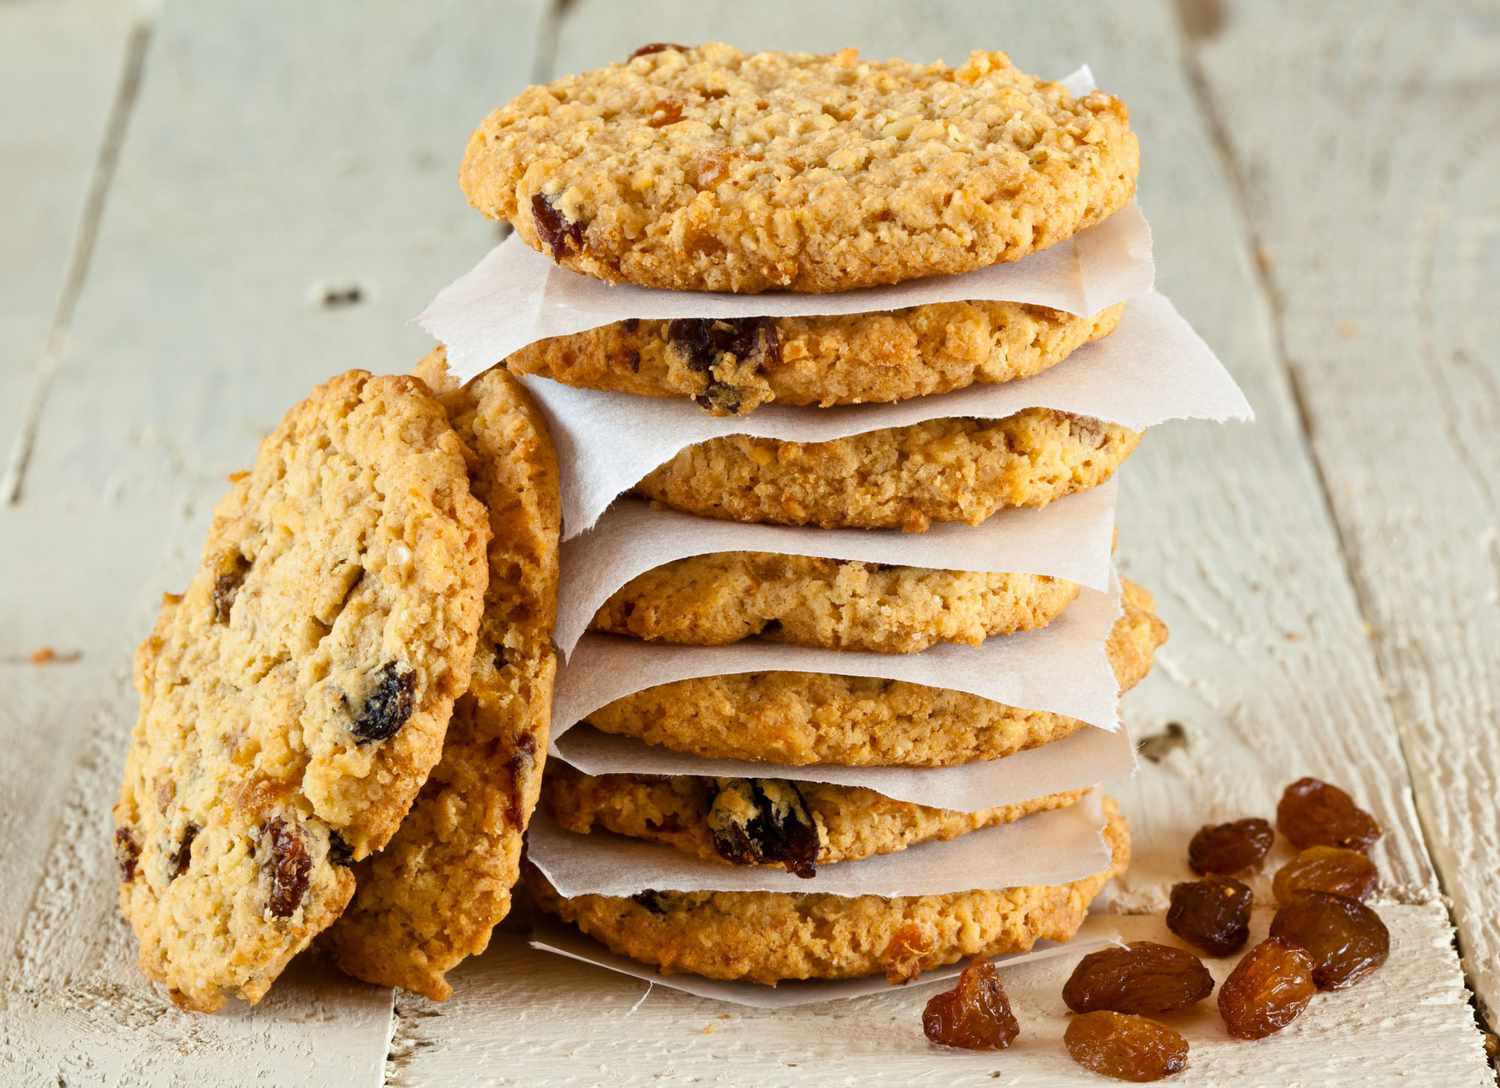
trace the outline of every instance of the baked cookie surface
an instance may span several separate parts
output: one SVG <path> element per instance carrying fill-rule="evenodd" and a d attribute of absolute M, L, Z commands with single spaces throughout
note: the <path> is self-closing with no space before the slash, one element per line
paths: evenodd
<path fill-rule="evenodd" d="M 760 892 L 645 892 L 630 898 L 587 895 L 562 899 L 535 869 L 528 869 L 527 886 L 538 904 L 621 955 L 656 966 L 665 973 L 690 973 L 713 979 L 750 981 L 772 985 L 784 980 L 853 978 L 883 973 L 893 982 L 906 982 L 926 971 L 972 956 L 1027 952 L 1037 940 L 1068 940 L 1076 934 L 1093 899 L 1110 879 L 1128 869 L 1130 854 L 1129 831 L 1113 800 L 1105 799 L 1107 823 L 1103 832 L 1113 855 L 1109 869 L 1069 884 L 901 898 Z"/>
<path fill-rule="evenodd" d="M 633 838 L 662 843 L 704 859 L 738 865 L 771 865 L 808 877 L 819 864 L 856 860 L 897 851 L 924 841 L 941 841 L 1075 803 L 1086 790 L 1061 792 L 1023 802 L 968 812 L 942 809 L 893 799 L 867 788 L 773 778 L 741 779 L 623 774 L 591 776 L 557 760 L 550 766 L 543 788 L 543 808 L 554 822 L 571 832 L 587 833 L 596 828 Z"/>
<path fill-rule="evenodd" d="M 1124 103 L 1100 91 L 1075 99 L 1061 86 L 1019 72 L 1002 52 L 974 52 L 963 66 L 862 60 L 852 48 L 830 55 L 741 52 L 726 44 L 650 45 L 618 64 L 530 88 L 486 118 L 470 138 L 459 180 L 470 203 L 490 218 L 509 220 L 525 243 L 578 272 L 649 287 L 748 293 L 774 289 L 827 292 L 970 271 L 1054 245 L 1126 205 L 1134 190 L 1140 155 Z"/>
<path fill-rule="evenodd" d="M 588 723 L 604 732 L 629 736 L 676 751 L 708 758 L 740 759 L 799 766 L 822 762 L 859 766 L 945 766 L 999 758 L 1071 735 L 1086 724 L 1072 717 L 1008 706 L 962 692 L 885 679 L 792 672 L 764 672 L 690 679 L 649 688 L 615 701 L 589 714 Z M 1148 674 L 1155 650 L 1167 639 L 1166 625 L 1154 614 L 1154 602 L 1142 586 L 1124 583 L 1124 613 L 1112 630 L 1106 649 L 1123 692 Z"/>
<path fill-rule="evenodd" d="M 686 513 L 737 521 L 840 528 L 892 528 L 925 532 L 933 521 L 979 524 L 1002 508 L 1045 506 L 1058 498 L 1105 483 L 1137 446 L 1142 435 L 1124 427 L 1048 409 L 1032 408 L 999 420 L 947 418 L 862 433 L 823 443 L 801 443 L 739 435 L 718 438 L 687 447 L 636 484 L 635 492 Z"/>
<path fill-rule="evenodd" d="M 953 571 L 756 552 L 732 552 L 685 557 L 639 575 L 609 598 L 591 621 L 594 630 L 688 645 L 721 645 L 752 637 L 829 649 L 905 653 L 921 651 L 941 641 L 977 645 L 989 637 L 1044 627 L 1062 613 L 1077 595 L 1078 585 L 1042 575 Z"/>
<path fill-rule="evenodd" d="M 352 371 L 326 383 L 288 413 L 216 509 L 199 568 L 183 596 L 168 595 L 152 633 L 137 652 L 135 679 L 141 702 L 115 815 L 122 911 L 138 936 L 142 969 L 187 1009 L 212 1012 L 231 994 L 256 1002 L 291 958 L 340 913 L 354 888 L 350 864 L 387 843 L 438 758 L 453 702 L 467 685 L 486 580 L 484 510 L 470 493 L 464 449 L 439 405 L 418 380 Z"/>
<path fill-rule="evenodd" d="M 492 370 L 461 391 L 449 383 L 440 350 L 423 361 L 417 372 L 440 396 L 456 431 L 474 453 L 471 487 L 490 513 L 489 580 L 469 687 L 455 704 L 441 758 L 391 843 L 356 867 L 357 887 L 353 901 L 325 937 L 341 969 L 368 982 L 402 987 L 441 1001 L 452 993 L 444 974 L 464 958 L 484 951 L 494 926 L 507 915 L 519 871 L 522 837 L 538 798 L 546 751 L 556 659 L 550 640 L 556 613 L 560 511 L 557 463 L 546 425 L 525 390 L 504 370 Z"/>
<path fill-rule="evenodd" d="M 508 357 L 505 365 L 514 372 L 540 375 L 577 387 L 650 396 L 688 397 L 714 415 L 743 415 L 766 403 L 816 407 L 889 402 L 1031 377 L 1066 359 L 1079 346 L 1112 333 L 1124 311 L 1123 303 L 1086 318 L 1043 307 L 1011 302 L 973 301 L 922 305 L 894 311 L 818 317 L 728 319 L 626 320 L 581 333 L 536 342 Z"/>

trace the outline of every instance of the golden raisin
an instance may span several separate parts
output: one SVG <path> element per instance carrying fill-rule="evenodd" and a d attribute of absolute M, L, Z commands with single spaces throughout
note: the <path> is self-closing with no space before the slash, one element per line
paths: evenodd
<path fill-rule="evenodd" d="M 1286 788 L 1277 808 L 1277 829 L 1300 850 L 1317 845 L 1333 846 L 1367 852 L 1381 836 L 1381 828 L 1372 815 L 1357 806 L 1344 790 L 1315 778 L 1303 777 Z"/>
<path fill-rule="evenodd" d="M 1313 976 L 1313 960 L 1306 950 L 1280 938 L 1271 937 L 1254 947 L 1240 961 L 1219 989 L 1218 1006 L 1229 1035 L 1243 1039 L 1260 1039 L 1282 1030 L 1300 1014 L 1317 991 Z"/>
<path fill-rule="evenodd" d="M 1191 870 L 1200 876 L 1209 874 L 1232 875 L 1259 868 L 1270 850 L 1274 840 L 1274 833 L 1268 821 L 1257 818 L 1249 818 L 1233 822 L 1202 827 L 1193 837 L 1189 845 L 1188 858 Z"/>
<path fill-rule="evenodd" d="M 1081 959 L 1063 988 L 1063 1000 L 1072 1011 L 1081 1013 L 1105 1010 L 1126 1013 L 1158 1014 L 1180 1010 L 1208 996 L 1215 986 L 1212 976 L 1196 955 L 1178 948 L 1148 941 L 1136 941 L 1125 947 L 1112 947 L 1089 954 Z"/>
<path fill-rule="evenodd" d="M 1327 846 L 1314 846 L 1303 850 L 1277 871 L 1273 883 L 1273 890 L 1278 904 L 1287 905 L 1299 892 L 1308 891 L 1326 892 L 1363 901 L 1373 894 L 1378 884 L 1378 872 L 1373 862 L 1363 853 L 1343 848 Z"/>
<path fill-rule="evenodd" d="M 1109 1011 L 1094 1011 L 1073 1018 L 1065 1031 L 1064 1042 L 1074 1061 L 1085 1068 L 1102 1075 L 1132 1082 L 1151 1082 L 1175 1074 L 1186 1068 L 1189 1049 L 1186 1039 L 1172 1028 L 1144 1017 Z"/>
<path fill-rule="evenodd" d="M 1225 956 L 1238 951 L 1248 940 L 1253 894 L 1248 886 L 1231 877 L 1211 876 L 1201 880 L 1173 885 L 1166 921 L 1168 928 L 1180 938 L 1214 956 Z"/>
<path fill-rule="evenodd" d="M 972 964 L 961 973 L 954 989 L 933 996 L 926 1005 L 923 1016 L 923 1032 L 934 1043 L 967 1049 L 991 1050 L 1008 1048 L 1019 1033 L 1019 1027 L 992 961 L 983 960 Z"/>
<path fill-rule="evenodd" d="M 1306 950 L 1313 960 L 1313 979 L 1320 990 L 1333 990 L 1353 986 L 1382 965 L 1389 954 L 1389 932 L 1377 913 L 1357 900 L 1322 892 L 1305 892 L 1296 896 L 1292 902 L 1278 910 L 1272 921 L 1270 933 Z"/>

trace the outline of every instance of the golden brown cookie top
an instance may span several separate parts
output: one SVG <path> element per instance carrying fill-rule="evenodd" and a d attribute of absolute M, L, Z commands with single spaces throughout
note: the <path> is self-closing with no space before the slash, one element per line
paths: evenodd
<path fill-rule="evenodd" d="M 459 180 L 471 204 L 492 218 L 509 220 L 526 243 L 578 272 L 650 287 L 751 293 L 775 289 L 827 292 L 967 271 L 1024 256 L 1065 239 L 1123 206 L 1133 194 L 1140 153 L 1123 102 L 1100 91 L 1076 99 L 1061 86 L 1020 72 L 1003 52 L 974 52 L 963 66 L 864 60 L 851 48 L 833 54 L 743 53 L 727 44 L 654 45 L 615 65 L 530 88 L 486 119 L 470 139 Z"/>

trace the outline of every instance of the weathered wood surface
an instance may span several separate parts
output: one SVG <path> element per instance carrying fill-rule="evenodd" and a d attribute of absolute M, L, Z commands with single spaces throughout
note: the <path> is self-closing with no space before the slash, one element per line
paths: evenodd
<path fill-rule="evenodd" d="M 1494 652 L 1496 460 L 1482 437 L 1497 408 L 1478 276 L 1493 265 L 1494 28 L 1471 2 L 1415 34 L 1413 16 L 1389 27 L 1360 8 L 1133 4 L 934 3 L 621 4 L 613 0 L 434 5 L 169 5 L 154 21 L 134 110 L 120 114 L 133 12 L 71 0 L 62 5 L 0 5 L 0 51 L 6 83 L 73 65 L 52 115 L 0 133 L 55 149 L 32 169 L 0 174 L 9 206 L 44 207 L 38 222 L 0 222 L 0 317 L 19 364 L 0 369 L 0 442 L 36 425 L 16 504 L 0 508 L 0 744 L 0 834 L 15 847 L 0 855 L 0 1065 L 22 1059 L 27 1083 L 369 1082 L 385 1057 L 388 995 L 305 970 L 261 1009 L 226 1020 L 187 1020 L 140 988 L 127 934 L 113 916 L 103 835 L 133 704 L 127 661 L 162 592 L 184 581 L 224 476 L 312 381 L 352 365 L 403 370 L 426 345 L 407 319 L 495 238 L 452 181 L 468 129 L 532 76 L 609 62 L 648 40 L 729 40 L 748 47 L 833 49 L 955 60 L 974 46 L 1001 46 L 1032 70 L 1062 74 L 1084 60 L 1131 105 L 1145 151 L 1141 198 L 1155 228 L 1161 285 L 1229 363 L 1261 415 L 1254 427 L 1170 426 L 1152 435 L 1124 472 L 1121 550 L 1127 572 L 1153 588 L 1175 635 L 1157 673 L 1125 707 L 1143 734 L 1182 722 L 1186 745 L 1161 744 L 1123 797 L 1137 834 L 1137 864 L 1116 908 L 1150 911 L 1183 875 L 1182 843 L 1203 818 L 1268 812 L 1284 782 L 1307 771 L 1349 784 L 1389 828 L 1380 853 L 1397 953 L 1376 982 L 1323 1002 L 1274 1044 L 1233 1046 L 1195 1017 L 1193 1083 L 1487 1083 L 1428 849 L 1437 857 L 1479 993 L 1495 988 Z M 931 1054 L 916 1033 L 919 991 L 783 1015 L 732 1010 L 657 989 L 634 1013 L 641 985 L 528 951 L 511 936 L 461 972 L 446 1006 L 401 994 L 386 1074 L 390 1083 L 655 1083 L 657 1079 L 821 1083 L 1074 1082 L 1054 1039 L 1062 1027 L 1054 977 L 1015 982 L 1029 1041 L 1002 1060 Z M 89 195 L 108 128 L 126 137 L 105 201 Z M 105 212 L 87 264 L 74 255 L 90 206 Z M 23 664 L 43 644 L 81 658 L 45 668 Z M 1374 234 L 1402 247 L 1396 263 L 1368 259 Z M 1369 289 L 1386 266 L 1401 269 L 1400 294 Z M 1428 845 L 1411 804 L 1406 758 L 1415 771 Z M 28 51 L 44 23 L 69 44 Z M 1444 140 L 1443 113 L 1463 116 L 1462 139 Z M 327 287 L 361 300 L 324 306 Z"/>
<path fill-rule="evenodd" d="M 351 366 L 404 371 L 428 346 L 409 320 L 446 276 L 484 252 L 495 234 L 456 197 L 455 156 L 476 116 L 529 78 L 542 8 L 508 0 L 489 4 L 415 5 L 168 5 L 151 26 L 142 79 L 85 281 L 58 354 L 16 504 L 0 507 L 0 667 L 5 849 L 1 858 L 0 1061 L 6 1083 L 378 1084 L 389 1030 L 390 993 L 307 971 L 253 1014 L 197 1019 L 177 1013 L 141 985 L 130 936 L 116 916 L 107 826 L 135 701 L 129 685 L 130 651 L 148 629 L 160 594 L 185 582 L 225 476 L 252 457 L 256 441 L 315 381 Z M 118 79 L 93 76 L 107 100 L 76 118 L 55 116 L 92 149 L 72 157 L 91 170 Z M 57 191 L 80 191 L 71 159 L 55 163 Z M 27 655 L 43 645 L 78 659 L 34 667 Z M 356 304 L 324 304 L 327 287 L 360 292 Z M 106 57 L 116 73 L 127 42 L 120 32 Z M 26 97 L 35 104 L 50 77 L 43 66 Z M 38 309 L 47 321 L 58 308 L 56 283 Z"/>
<path fill-rule="evenodd" d="M 1500 553 L 1500 448 L 1493 439 L 1500 413 L 1500 309 L 1493 277 L 1500 273 L 1500 151 L 1491 135 L 1500 130 L 1500 20 L 1493 5 L 1426 4 L 1420 18 L 1400 18 L 1401 8 L 1287 3 L 1238 6 L 1196 49 L 1214 114 L 1244 194 L 1240 213 L 1260 250 L 1279 352 L 1299 392 L 1315 456 L 1402 740 L 1428 842 L 1459 928 L 1460 950 L 1478 997 L 1491 1016 L 1500 1008 Z M 1253 66 L 1238 61 L 1255 43 L 1279 41 Z"/>

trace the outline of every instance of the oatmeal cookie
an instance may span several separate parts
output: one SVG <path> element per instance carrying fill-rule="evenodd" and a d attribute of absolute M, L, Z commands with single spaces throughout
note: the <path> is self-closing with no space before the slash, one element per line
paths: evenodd
<path fill-rule="evenodd" d="M 945 766 L 999 758 L 1071 735 L 1085 723 L 1063 715 L 1008 706 L 962 692 L 885 679 L 791 672 L 765 672 L 690 679 L 650 688 L 615 701 L 589 714 L 588 723 L 599 729 L 701 757 L 750 760 L 799 766 L 825 762 L 853 766 Z M 1168 637 L 1148 592 L 1130 582 L 1125 583 L 1124 614 L 1112 631 L 1107 651 L 1123 692 L 1138 683 L 1149 671 L 1155 650 Z"/>
<path fill-rule="evenodd" d="M 591 621 L 593 630 L 690 645 L 722 645 L 753 637 L 829 649 L 905 653 L 918 652 L 942 641 L 978 645 L 988 637 L 1044 627 L 1060 615 L 1078 594 L 1077 584 L 1041 575 L 940 570 L 771 553 L 737 552 L 693 556 L 671 562 L 636 577 L 609 598 Z"/>
<path fill-rule="evenodd" d="M 1052 246 L 1126 205 L 1134 191 L 1140 153 L 1124 103 L 1098 90 L 1076 99 L 1060 85 L 1019 72 L 1003 52 L 974 52 L 963 66 L 863 60 L 853 48 L 829 55 L 741 52 L 726 44 L 650 45 L 612 66 L 532 87 L 485 119 L 470 139 L 459 178 L 471 205 L 492 219 L 509 220 L 525 243 L 577 272 L 648 287 L 750 293 L 773 289 L 829 292 L 974 270 Z"/>
<path fill-rule="evenodd" d="M 894 528 L 925 532 L 933 521 L 980 524 L 1000 508 L 1042 507 L 1057 499 L 1105 483 L 1136 447 L 1142 435 L 1124 427 L 1049 409 L 1032 408 L 1000 420 L 943 418 L 898 428 L 881 429 L 822 443 L 803 443 L 736 435 L 691 445 L 646 476 L 634 489 L 643 496 L 686 513 L 735 521 L 841 528 Z"/>
<path fill-rule="evenodd" d="M 893 799 L 867 788 L 773 778 L 723 778 L 621 774 L 590 776 L 560 761 L 550 765 L 541 793 L 544 810 L 559 827 L 586 834 L 596 827 L 625 836 L 659 842 L 704 859 L 739 865 L 772 865 L 810 878 L 818 864 L 855 860 L 898 851 L 921 842 L 947 839 L 1075 803 L 1086 790 L 1061 792 L 1018 803 L 968 812 L 941 809 Z"/>
<path fill-rule="evenodd" d="M 423 361 L 417 372 L 441 397 L 454 428 L 475 454 L 470 486 L 488 509 L 490 521 L 489 582 L 468 691 L 455 704 L 442 755 L 398 832 L 383 851 L 356 866 L 357 889 L 350 906 L 325 937 L 341 969 L 368 982 L 402 987 L 442 1001 L 452 992 L 444 974 L 464 958 L 484 951 L 492 930 L 508 913 L 519 868 L 522 837 L 538 798 L 547 744 L 556 657 L 550 641 L 556 612 L 560 507 L 557 463 L 545 423 L 524 389 L 505 371 L 491 371 L 461 391 L 448 379 L 440 350 Z"/>
<path fill-rule="evenodd" d="M 688 397 L 714 415 L 743 415 L 768 402 L 801 407 L 893 402 L 960 389 L 975 384 L 994 384 L 1033 376 L 1066 359 L 1077 347 L 1115 331 L 1125 306 L 1121 303 L 1090 317 L 1014 302 L 966 301 L 839 316 L 731 319 L 626 320 L 581 333 L 535 342 L 505 359 L 512 372 L 536 374 L 577 387 L 659 397 Z"/>
<path fill-rule="evenodd" d="M 351 863 L 386 845 L 439 757 L 453 702 L 467 686 L 487 577 L 485 509 L 470 493 L 465 450 L 438 403 L 415 377 L 376 377 L 354 370 L 326 383 L 288 413 L 216 510 L 199 567 L 184 595 L 167 595 L 154 629 L 137 652 L 135 679 L 141 702 L 115 815 L 122 911 L 139 938 L 141 968 L 186 1009 L 213 1012 L 229 994 L 257 1001 L 291 958 L 339 915 L 354 889 Z"/>
<path fill-rule="evenodd" d="M 883 973 L 893 982 L 907 982 L 924 972 L 969 957 L 1027 952 L 1037 940 L 1067 941 L 1075 935 L 1093 899 L 1111 879 L 1127 870 L 1130 854 L 1129 831 L 1113 800 L 1105 799 L 1108 821 L 1103 832 L 1112 852 L 1111 868 L 1069 884 L 898 898 L 764 892 L 644 892 L 629 898 L 588 895 L 562 899 L 534 867 L 527 870 L 527 887 L 541 908 L 571 923 L 618 954 L 658 967 L 661 971 L 773 985 L 783 980 L 853 978 Z"/>

